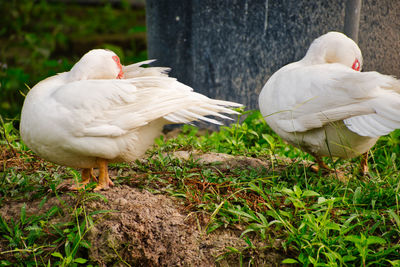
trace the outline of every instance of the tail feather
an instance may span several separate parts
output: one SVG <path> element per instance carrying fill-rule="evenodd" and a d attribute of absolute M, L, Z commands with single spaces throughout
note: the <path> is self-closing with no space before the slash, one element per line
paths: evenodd
<path fill-rule="evenodd" d="M 137 88 L 138 94 L 143 101 L 140 101 L 143 107 L 137 109 L 145 111 L 148 114 L 143 117 L 155 117 L 160 116 L 172 123 L 189 123 L 193 121 L 203 121 L 214 124 L 221 125 L 218 119 L 222 119 L 229 120 L 229 117 L 221 114 L 239 114 L 231 108 L 243 106 L 241 104 L 233 102 L 213 99 L 198 93 L 194 92 L 192 88 L 179 82 L 174 77 L 168 77 L 169 68 L 155 67 L 143 68 L 142 65 L 154 62 L 154 60 L 149 60 L 126 66 L 123 69 L 126 80 Z M 144 107 L 152 106 L 151 110 Z M 210 118 L 205 116 L 212 116 L 215 118 Z"/>
<path fill-rule="evenodd" d="M 173 123 L 188 123 L 192 121 L 202 121 L 218 125 L 223 124 L 216 119 L 205 117 L 207 116 L 213 116 L 219 119 L 231 120 L 233 119 L 220 113 L 229 114 L 239 114 L 239 113 L 229 108 L 223 106 L 215 105 L 211 105 L 207 103 L 195 103 L 201 106 L 191 107 L 187 107 L 183 108 L 164 116 L 165 119 Z"/>
<path fill-rule="evenodd" d="M 151 59 L 126 66 L 123 66 L 123 69 L 124 75 L 126 79 L 139 77 L 148 76 L 168 76 L 168 72 L 170 71 L 170 68 L 166 67 L 152 67 L 144 68 L 140 66 L 145 65 L 146 65 L 156 61 L 155 59 Z"/>

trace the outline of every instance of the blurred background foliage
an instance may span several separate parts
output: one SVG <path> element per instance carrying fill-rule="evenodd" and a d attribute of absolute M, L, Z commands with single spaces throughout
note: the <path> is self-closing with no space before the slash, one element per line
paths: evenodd
<path fill-rule="evenodd" d="M 95 48 L 109 48 L 119 55 L 123 63 L 133 63 L 147 58 L 146 45 L 145 11 L 143 6 L 133 6 L 126 0 L 112 5 L 110 1 L 100 1 L 96 4 L 82 4 L 72 1 L 67 2 L 44 0 L 9 0 L 0 2 L 0 115 L 6 119 L 18 119 L 25 95 L 31 87 L 41 80 L 57 73 L 69 70 L 80 57 L 89 50 Z"/>

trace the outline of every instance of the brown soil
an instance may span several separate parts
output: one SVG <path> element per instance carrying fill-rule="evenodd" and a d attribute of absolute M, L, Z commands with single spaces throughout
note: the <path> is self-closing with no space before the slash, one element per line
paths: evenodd
<path fill-rule="evenodd" d="M 258 249 L 246 249 L 248 244 L 239 236 L 244 229 L 231 229 L 222 227 L 208 235 L 205 230 L 210 220 L 209 216 L 199 212 L 190 212 L 180 199 L 161 194 L 155 194 L 126 185 L 120 185 L 100 193 L 109 201 L 99 200 L 86 201 L 87 212 L 101 210 L 107 210 L 111 212 L 94 215 L 95 224 L 89 231 L 86 237 L 91 244 L 89 251 L 88 258 L 102 266 L 239 266 L 239 253 L 229 253 L 228 247 L 233 247 L 242 252 L 242 259 L 246 265 L 251 261 L 256 266 L 278 266 L 283 259 L 287 257 L 279 243 L 273 244 L 262 243 L 255 236 L 252 242 Z M 268 164 L 262 160 L 243 157 L 235 157 L 223 154 L 211 153 L 201 155 L 196 153 L 191 156 L 203 164 L 218 164 L 219 168 L 242 167 L 247 166 L 269 168 Z M 44 213 L 55 205 L 61 206 L 63 201 L 69 206 L 73 207 L 77 200 L 68 194 L 63 194 L 59 197 L 53 197 L 48 199 L 40 210 L 39 206 L 40 200 L 26 203 L 27 216 L 34 214 Z M 0 214 L 7 222 L 11 218 L 18 222 L 23 202 L 9 202 L 3 204 L 0 210 Z M 186 152 L 176 152 L 172 155 L 186 160 L 190 155 Z M 56 223 L 63 220 L 71 222 L 71 218 L 60 217 L 52 219 L 51 223 Z M 4 249 L 0 241 L 0 251 Z"/>
<path fill-rule="evenodd" d="M 147 191 L 123 185 L 101 193 L 109 200 L 107 201 L 99 200 L 87 202 L 87 212 L 98 210 L 109 210 L 110 213 L 94 215 L 95 224 L 89 231 L 87 237 L 92 246 L 89 251 L 89 258 L 102 266 L 157 266 L 239 266 L 239 254 L 228 255 L 227 247 L 233 247 L 239 250 L 244 250 L 247 245 L 240 237 L 241 230 L 223 229 L 215 231 L 210 234 L 205 233 L 206 224 L 200 221 L 200 226 L 197 225 L 198 219 L 196 214 L 187 214 L 183 212 L 183 206 L 174 198 L 164 195 L 155 195 Z M 253 263 L 260 266 L 277 266 L 285 257 L 278 243 L 276 249 L 268 248 L 243 253 L 244 261 L 248 262 L 251 258 Z M 43 207 L 39 209 L 39 201 L 25 203 L 27 216 L 43 213 L 55 205 L 61 206 L 60 200 L 73 207 L 75 200 L 72 196 L 65 194 L 59 198 L 55 197 L 49 199 Z M 23 203 L 5 203 L 0 209 L 0 215 L 7 221 L 12 218 L 18 221 Z M 253 244 L 263 247 L 272 247 L 272 245 L 253 240 Z M 52 224 L 72 218 L 56 218 L 51 221 Z M 225 255 L 222 260 L 216 262 L 216 258 Z"/>
<path fill-rule="evenodd" d="M 125 186 L 106 191 L 104 195 L 109 199 L 108 203 L 90 203 L 90 208 L 95 210 L 102 209 L 116 210 L 90 231 L 89 240 L 94 245 L 90 251 L 91 258 L 108 265 L 113 262 L 119 261 L 115 251 L 118 251 L 119 256 L 126 261 L 136 266 L 215 266 L 215 257 L 224 254 L 227 246 L 243 249 L 247 244 L 238 237 L 239 233 L 229 230 L 223 230 L 207 235 L 203 229 L 198 229 L 192 217 L 181 212 L 182 208 L 175 200 L 163 195 L 154 195 L 146 191 L 141 191 Z M 270 264 L 280 262 L 283 258 L 277 253 L 270 252 L 274 257 L 257 260 Z M 231 263 L 238 263 L 238 259 L 234 257 L 228 257 L 218 264 L 232 266 Z"/>

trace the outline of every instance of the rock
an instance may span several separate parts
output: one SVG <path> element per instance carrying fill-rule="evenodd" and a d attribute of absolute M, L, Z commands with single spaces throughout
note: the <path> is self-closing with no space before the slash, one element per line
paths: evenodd
<path fill-rule="evenodd" d="M 174 157 L 188 161 L 192 157 L 194 161 L 198 161 L 201 164 L 209 165 L 210 164 L 214 165 L 218 168 L 222 169 L 235 168 L 246 168 L 250 167 L 255 168 L 270 168 L 270 162 L 260 160 L 260 159 L 242 156 L 235 156 L 222 153 L 212 153 L 214 152 L 206 153 L 202 153 L 195 151 L 176 151 L 171 154 L 172 157 Z"/>

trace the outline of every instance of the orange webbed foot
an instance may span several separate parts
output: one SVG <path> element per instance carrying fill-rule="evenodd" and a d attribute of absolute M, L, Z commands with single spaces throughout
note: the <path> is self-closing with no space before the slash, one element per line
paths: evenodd
<path fill-rule="evenodd" d="M 317 165 L 313 165 L 311 166 L 311 170 L 317 173 L 321 170 L 323 172 L 334 175 L 338 180 L 345 183 L 348 182 L 348 178 L 345 172 L 341 171 L 342 170 L 333 169 L 329 168 L 329 166 L 323 162 L 322 158 L 317 156 L 312 155 L 315 157 L 315 158 Z"/>
<path fill-rule="evenodd" d="M 69 189 L 74 190 L 85 189 L 86 185 L 93 181 L 93 182 L 97 182 L 97 179 L 93 172 L 93 168 L 84 168 L 81 173 L 82 181 L 76 185 L 74 185 Z"/>
<path fill-rule="evenodd" d="M 114 185 L 114 184 L 109 177 L 108 170 L 108 164 L 107 160 L 103 159 L 99 159 L 97 160 L 99 167 L 99 179 L 98 184 L 94 189 L 94 191 L 106 190 L 110 188 L 109 187 Z"/>

